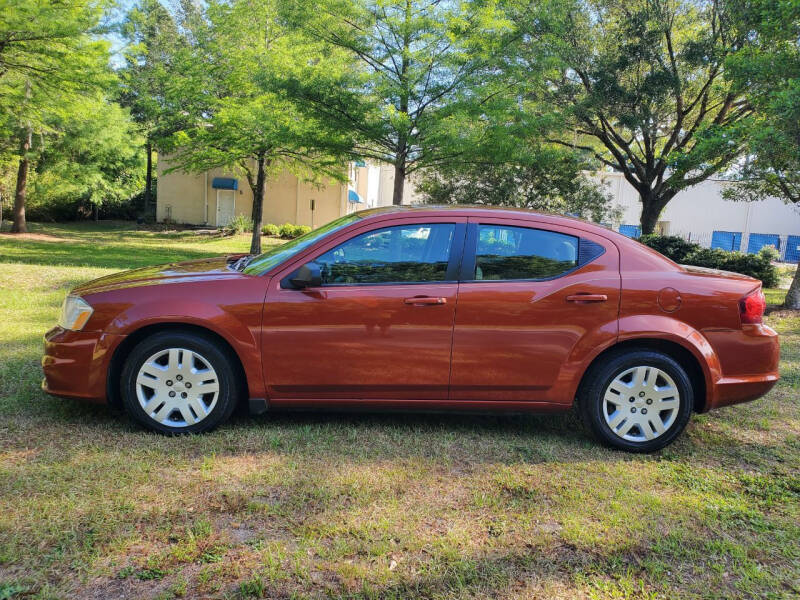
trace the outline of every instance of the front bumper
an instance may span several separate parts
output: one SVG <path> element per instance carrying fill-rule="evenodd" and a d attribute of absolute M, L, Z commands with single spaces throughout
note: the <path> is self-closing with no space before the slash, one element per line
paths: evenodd
<path fill-rule="evenodd" d="M 44 377 L 42 388 L 46 393 L 57 396 L 79 398 L 98 403 L 107 402 L 107 377 L 109 365 L 114 350 L 125 336 L 98 332 L 70 331 L 57 326 L 46 333 L 44 339 L 44 354 L 41 361 Z"/>

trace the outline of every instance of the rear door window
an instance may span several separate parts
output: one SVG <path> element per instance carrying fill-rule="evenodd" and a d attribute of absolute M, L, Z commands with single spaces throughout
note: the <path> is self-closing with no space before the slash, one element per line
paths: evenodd
<path fill-rule="evenodd" d="M 546 230 L 494 224 L 480 224 L 478 228 L 474 280 L 511 280 L 546 279 L 559 276 L 578 266 L 579 237 Z"/>

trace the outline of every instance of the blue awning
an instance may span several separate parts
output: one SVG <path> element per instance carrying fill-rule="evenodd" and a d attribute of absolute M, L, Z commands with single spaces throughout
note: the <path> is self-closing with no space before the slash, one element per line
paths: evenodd
<path fill-rule="evenodd" d="M 366 163 L 363 159 L 359 159 L 354 161 L 354 165 L 357 167 L 366 167 Z"/>
<path fill-rule="evenodd" d="M 234 178 L 215 177 L 212 181 L 212 188 L 215 189 L 234 190 L 238 190 L 238 180 Z"/>
<path fill-rule="evenodd" d="M 355 190 L 349 189 L 348 192 L 348 201 L 351 203 L 359 204 L 364 203 L 364 201 Z"/>

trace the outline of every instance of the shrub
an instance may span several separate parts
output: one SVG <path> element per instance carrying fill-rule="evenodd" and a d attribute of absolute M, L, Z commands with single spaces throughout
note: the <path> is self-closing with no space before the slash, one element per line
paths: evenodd
<path fill-rule="evenodd" d="M 295 225 L 287 222 L 280 226 L 273 224 L 267 224 L 262 227 L 262 234 L 270 236 L 278 236 L 285 239 L 292 239 L 311 231 L 311 227 L 303 225 Z"/>
<path fill-rule="evenodd" d="M 778 285 L 778 271 L 772 263 L 776 252 L 773 248 L 764 248 L 757 254 L 746 254 L 739 252 L 729 252 L 719 249 L 708 249 L 674 236 L 645 235 L 640 238 L 641 242 L 663 254 L 677 263 L 735 272 L 753 277 L 761 280 L 764 287 L 774 287 Z"/>
<path fill-rule="evenodd" d="M 285 223 L 279 226 L 279 231 L 278 235 L 282 238 L 288 239 L 294 237 L 293 232 L 294 234 L 294 225 L 290 223 Z"/>
<path fill-rule="evenodd" d="M 770 261 L 778 261 L 780 258 L 780 253 L 773 245 L 768 245 L 764 246 L 759 250 L 758 255 L 764 257 Z"/>
<path fill-rule="evenodd" d="M 227 230 L 237 234 L 248 232 L 252 232 L 253 228 L 253 221 L 250 216 L 239 214 L 230 220 L 226 228 Z"/>
<path fill-rule="evenodd" d="M 296 234 L 295 237 L 298 237 L 305 234 L 310 232 L 313 229 L 309 226 L 305 225 L 297 225 L 295 229 Z"/>
<path fill-rule="evenodd" d="M 311 231 L 311 228 L 309 226 L 299 225 L 294 225 L 290 223 L 285 223 L 278 228 L 278 235 L 283 238 L 288 239 L 292 239 Z"/>
<path fill-rule="evenodd" d="M 270 223 L 263 225 L 262 230 L 262 235 L 273 236 L 278 236 L 280 233 L 280 229 L 277 225 Z"/>
<path fill-rule="evenodd" d="M 699 245 L 689 242 L 678 236 L 660 236 L 656 234 L 644 234 L 639 239 L 640 242 L 654 249 L 677 263 L 683 263 L 685 258 L 692 252 L 700 247 Z"/>

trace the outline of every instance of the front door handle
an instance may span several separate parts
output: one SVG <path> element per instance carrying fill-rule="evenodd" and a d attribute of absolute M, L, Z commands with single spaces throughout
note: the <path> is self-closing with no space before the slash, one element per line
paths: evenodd
<path fill-rule="evenodd" d="M 571 302 L 581 303 L 598 302 L 604 302 L 608 300 L 607 295 L 603 294 L 590 294 L 576 294 L 570 295 L 566 297 L 566 301 Z"/>
<path fill-rule="evenodd" d="M 445 297 L 433 297 L 419 296 L 417 297 L 405 298 L 404 301 L 405 304 L 421 306 L 428 305 L 441 305 L 446 304 L 447 300 Z"/>

